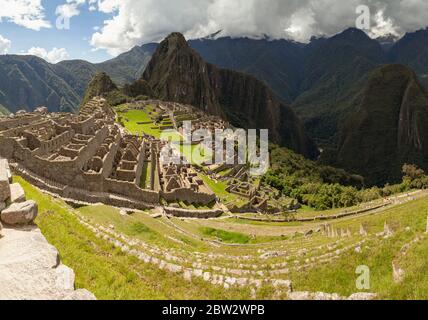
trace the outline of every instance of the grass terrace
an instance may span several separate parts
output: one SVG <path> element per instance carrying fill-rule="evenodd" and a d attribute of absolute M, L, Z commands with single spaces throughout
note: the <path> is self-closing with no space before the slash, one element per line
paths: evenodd
<path fill-rule="evenodd" d="M 36 222 L 50 243 L 58 248 L 63 262 L 75 270 L 77 287 L 90 289 L 99 299 L 244 299 L 253 298 L 250 287 L 226 289 L 197 278 L 187 281 L 179 274 L 168 272 L 150 263 L 146 263 L 118 249 L 92 232 L 79 222 L 78 217 L 84 217 L 93 225 L 98 225 L 144 243 L 140 248 L 160 259 L 179 259 L 177 263 L 188 268 L 194 266 L 212 272 L 247 272 L 256 279 L 279 279 L 292 280 L 295 291 L 303 291 L 336 293 L 346 296 L 359 291 L 355 286 L 357 266 L 364 265 L 370 268 L 370 292 L 374 292 L 386 299 L 426 299 L 428 295 L 428 261 L 425 254 L 428 249 L 428 237 L 422 237 L 420 241 L 410 245 L 406 256 L 398 255 L 402 247 L 425 234 L 427 219 L 428 198 L 426 194 L 409 202 L 383 209 L 372 214 L 356 216 L 329 221 L 332 227 L 338 229 L 350 229 L 350 237 L 328 237 L 322 233 L 305 233 L 322 225 L 318 222 L 304 223 L 286 223 L 252 222 L 224 217 L 218 219 L 200 220 L 161 217 L 156 219 L 151 217 L 149 212 L 136 212 L 130 215 L 121 215 L 118 209 L 102 205 L 86 206 L 74 209 L 61 200 L 42 193 L 19 177 L 13 179 L 24 187 L 28 199 L 36 200 L 39 205 L 39 215 Z M 392 280 L 392 261 L 397 261 L 407 273 L 399 285 Z M 263 286 L 257 290 L 257 299 L 272 298 L 275 291 L 272 287 Z M 386 221 L 393 233 L 388 239 L 379 235 L 383 230 Z M 223 186 L 216 184 L 212 187 L 227 197 Z M 358 232 L 362 224 L 369 235 L 363 238 Z"/>
<path fill-rule="evenodd" d="M 161 130 L 159 126 L 154 122 L 147 111 L 143 110 L 135 110 L 131 109 L 126 112 L 118 110 L 118 115 L 123 117 L 123 123 L 126 129 L 133 134 L 137 135 L 141 135 L 143 133 L 159 138 L 161 134 Z"/>

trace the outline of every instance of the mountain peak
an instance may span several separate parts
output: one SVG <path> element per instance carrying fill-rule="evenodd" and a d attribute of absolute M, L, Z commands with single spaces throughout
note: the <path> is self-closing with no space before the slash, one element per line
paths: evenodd
<path fill-rule="evenodd" d="M 351 27 L 333 37 L 334 38 L 349 39 L 353 41 L 370 40 L 372 39 L 367 35 L 368 34 L 359 28 Z"/>
<path fill-rule="evenodd" d="M 269 136 L 272 140 L 314 159 L 318 156 L 318 151 L 315 145 L 308 137 L 302 124 L 292 109 L 282 103 L 264 83 L 252 76 L 235 71 L 219 68 L 214 65 L 205 62 L 196 51 L 189 46 L 181 34 L 175 33 L 167 37 L 161 44 L 143 73 L 143 77 L 152 89 L 154 96 L 162 100 L 171 101 L 192 105 L 208 113 L 225 117 L 229 121 L 237 127 L 248 128 L 266 128 L 270 130 Z"/>
<path fill-rule="evenodd" d="M 174 32 L 169 35 L 162 41 L 160 45 L 161 47 L 167 45 L 169 46 L 167 47 L 171 47 L 171 46 L 179 48 L 180 47 L 188 47 L 188 44 L 183 34 L 182 34 L 178 32 Z"/>
<path fill-rule="evenodd" d="M 99 72 L 94 76 L 89 84 L 87 89 L 83 100 L 81 106 L 85 105 L 88 101 L 97 96 L 104 96 L 109 93 L 119 89 L 116 85 L 111 79 L 105 72 Z"/>

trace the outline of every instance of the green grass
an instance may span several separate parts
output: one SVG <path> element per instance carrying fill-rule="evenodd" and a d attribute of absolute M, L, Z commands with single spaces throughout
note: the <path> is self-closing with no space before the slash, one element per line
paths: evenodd
<path fill-rule="evenodd" d="M 226 243 L 241 244 L 248 244 L 251 240 L 249 236 L 243 234 L 232 232 L 211 228 L 202 228 L 201 231 L 203 235 L 211 237 L 217 238 Z"/>
<path fill-rule="evenodd" d="M 237 195 L 230 193 L 226 190 L 228 186 L 226 182 L 222 181 L 215 181 L 210 178 L 207 175 L 200 173 L 199 174 L 200 177 L 209 188 L 225 203 L 233 202 L 238 205 L 242 205 L 246 201 Z"/>
<path fill-rule="evenodd" d="M 210 210 L 214 208 L 216 204 L 217 203 L 213 202 L 207 205 L 197 204 L 191 204 L 184 201 L 183 201 L 174 202 L 180 206 L 180 208 L 194 210 Z M 167 204 L 169 205 L 173 204 L 171 203 Z"/>
<path fill-rule="evenodd" d="M 116 108 L 117 114 L 123 117 L 123 123 L 126 129 L 133 134 L 140 135 L 143 133 L 175 143 L 177 150 L 193 164 L 200 165 L 212 158 L 212 152 L 203 147 L 201 144 L 195 145 L 182 144 L 183 139 L 182 135 L 174 129 L 168 129 L 162 130 L 162 126 L 172 126 L 172 121 L 168 118 L 163 119 L 160 124 L 155 124 L 149 114 L 151 108 L 146 108 L 146 110 L 133 110 L 133 109 L 123 112 L 127 105 L 121 105 L 120 107 Z"/>
<path fill-rule="evenodd" d="M 206 149 L 202 144 L 192 145 L 185 144 L 181 144 L 179 148 L 180 152 L 191 163 L 199 166 L 206 162 L 207 162 L 212 159 L 213 156 L 212 151 Z"/>
<path fill-rule="evenodd" d="M 131 227 L 131 231 L 135 234 L 149 233 L 153 231 L 144 224 L 140 222 L 136 222 L 132 224 L 131 223 L 130 229 Z"/>
<path fill-rule="evenodd" d="M 401 284 L 394 283 L 392 275 L 392 262 L 402 246 L 414 239 L 417 235 L 423 233 L 426 227 L 428 199 L 424 198 L 385 211 L 381 214 L 344 220 L 336 223 L 335 226 L 341 228 L 350 228 L 355 234 L 362 222 L 372 235 L 382 231 L 386 220 L 395 232 L 392 238 L 386 239 L 377 238 L 372 240 L 363 247 L 363 252 L 359 254 L 353 251 L 343 255 L 339 260 L 310 269 L 303 273 L 292 273 L 291 279 L 296 290 L 304 290 L 328 292 L 336 292 L 346 296 L 358 291 L 355 285 L 356 278 L 355 269 L 362 264 L 370 268 L 371 289 L 368 291 L 378 293 L 381 299 L 428 299 L 428 260 L 425 253 L 428 248 L 428 242 L 426 241 L 414 247 L 409 256 L 405 260 L 405 269 L 408 275 Z M 408 226 L 411 231 L 405 231 Z"/>
<path fill-rule="evenodd" d="M 63 263 L 75 270 L 77 288 L 86 288 L 91 291 L 100 299 L 243 299 L 251 297 L 247 289 L 237 289 L 225 290 L 196 279 L 192 282 L 186 282 L 181 276 L 162 271 L 150 264 L 146 264 L 114 248 L 110 243 L 98 238 L 77 221 L 76 213 L 104 226 L 113 225 L 117 232 L 159 247 L 180 250 L 183 254 L 196 252 L 217 253 L 233 256 L 251 255 L 255 257 L 251 263 L 260 264 L 258 249 L 262 248 L 267 251 L 285 250 L 290 251 L 335 243 L 340 238 L 332 239 L 317 233 L 310 237 L 290 237 L 269 236 L 262 228 L 304 226 L 308 224 L 276 224 L 265 222 L 250 222 L 232 219 L 218 220 L 186 220 L 175 218 L 169 220 L 165 218 L 153 219 L 145 212 L 137 212 L 128 216 L 121 216 L 117 209 L 102 205 L 87 206 L 74 210 L 63 202 L 42 193 L 19 177 L 13 179 L 24 187 L 28 199 L 34 199 L 39 205 L 39 216 L 36 221 L 48 241 L 58 249 Z M 392 277 L 392 262 L 403 245 L 425 232 L 427 218 L 428 196 L 402 205 L 390 208 L 375 215 L 358 216 L 329 222 L 336 228 L 351 229 L 353 237 L 342 240 L 349 244 L 356 243 L 362 239 L 358 234 L 359 226 L 363 223 L 370 235 L 366 244 L 362 246 L 362 253 L 357 253 L 352 250 L 341 255 L 339 259 L 302 270 L 293 272 L 283 277 L 292 280 L 295 291 L 303 291 L 337 293 L 346 296 L 359 291 L 354 284 L 357 278 L 355 271 L 359 265 L 369 266 L 371 287 L 368 291 L 378 293 L 381 299 L 428 299 L 428 239 L 413 246 L 406 257 L 400 263 L 407 275 L 401 284 L 395 284 Z M 394 235 L 387 240 L 374 235 L 382 230 L 386 220 L 394 231 Z M 212 246 L 201 240 L 201 237 L 220 240 L 226 244 L 242 244 L 248 246 Z M 268 297 L 270 293 L 262 291 L 258 292 L 257 298 Z M 170 225 L 170 221 L 187 232 L 182 232 Z M 223 258 L 215 261 L 217 266 L 222 266 Z M 240 229 L 232 230 L 233 224 L 239 224 Z M 275 261 L 280 262 L 287 258 L 279 257 Z M 303 261 L 311 256 L 304 256 Z"/>
<path fill-rule="evenodd" d="M 133 134 L 140 135 L 143 133 L 159 138 L 161 134 L 161 130 L 159 128 L 152 120 L 148 112 L 144 110 L 130 110 L 126 113 L 119 110 L 118 114 L 123 117 L 123 121 L 125 128 Z M 142 122 L 142 123 L 149 122 L 146 124 L 138 124 Z"/>
<path fill-rule="evenodd" d="M 68 207 L 63 201 L 55 199 L 42 193 L 19 177 L 14 177 L 15 182 L 19 182 L 24 188 L 28 199 L 34 199 L 39 204 L 39 215 L 36 222 L 47 240 L 59 250 L 62 262 L 70 267 L 76 272 L 76 288 L 86 288 L 95 294 L 98 299 L 106 300 L 127 299 L 131 300 L 150 299 L 172 300 L 177 299 L 247 299 L 251 296 L 249 290 L 236 289 L 226 290 L 220 287 L 213 286 L 201 280 L 195 279 L 190 282 L 185 281 L 182 276 L 163 271 L 150 264 L 146 264 L 135 258 L 123 253 L 104 240 L 98 238 L 89 230 L 80 224 L 77 219 L 72 213 L 72 208 Z M 135 231 L 146 233 L 146 229 L 139 224 Z"/>
<path fill-rule="evenodd" d="M 230 218 L 225 221 L 228 221 L 232 223 L 244 224 L 248 225 L 261 226 L 267 226 L 272 227 L 270 226 L 279 227 L 285 227 L 283 226 L 291 227 L 302 226 L 303 224 L 299 222 L 279 222 L 281 223 L 275 222 L 269 222 L 268 220 L 264 221 L 257 221 L 247 220 L 235 218 Z"/>

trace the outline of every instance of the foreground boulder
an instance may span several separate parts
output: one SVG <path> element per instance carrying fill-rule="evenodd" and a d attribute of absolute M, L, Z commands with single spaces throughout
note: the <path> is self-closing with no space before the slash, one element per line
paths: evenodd
<path fill-rule="evenodd" d="M 83 289 L 75 290 L 74 285 L 75 276 L 73 270 L 60 263 L 58 251 L 51 245 L 47 241 L 38 228 L 34 226 L 27 226 L 20 229 L 11 229 L 5 228 L 3 231 L 4 237 L 0 239 L 0 300 L 92 300 L 96 299 L 93 294 Z"/>
<path fill-rule="evenodd" d="M 34 221 L 37 216 L 38 210 L 38 206 L 34 201 L 30 200 L 25 202 L 19 203 L 14 203 L 9 207 L 1 212 L 1 221 L 6 224 L 11 226 L 18 225 L 26 225 L 30 224 Z"/>

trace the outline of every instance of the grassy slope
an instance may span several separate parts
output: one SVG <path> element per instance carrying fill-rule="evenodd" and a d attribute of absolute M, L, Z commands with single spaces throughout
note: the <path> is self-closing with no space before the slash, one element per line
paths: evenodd
<path fill-rule="evenodd" d="M 71 267 L 76 272 L 76 287 L 81 288 L 86 288 L 94 293 L 98 299 L 214 299 L 249 298 L 249 292 L 242 290 L 226 290 L 212 286 L 202 281 L 194 280 L 188 283 L 180 276 L 165 272 L 149 264 L 144 263 L 119 251 L 106 241 L 96 238 L 94 234 L 79 223 L 75 216 L 71 213 L 72 209 L 63 202 L 43 194 L 22 179 L 15 178 L 24 188 L 28 199 L 33 199 L 39 203 L 39 216 L 36 222 L 49 242 L 59 250 L 63 263 Z"/>
<path fill-rule="evenodd" d="M 181 135 L 174 130 L 162 130 L 158 125 L 153 122 L 148 113 L 144 110 L 130 110 L 125 113 L 121 112 L 118 108 L 118 114 L 129 121 L 124 121 L 124 124 L 127 130 L 134 134 L 141 135 L 143 132 L 156 138 L 162 137 L 173 142 L 179 142 L 183 139 Z M 190 145 L 180 144 L 177 148 L 187 159 L 191 159 L 193 164 L 201 164 L 208 160 L 212 157 L 212 153 L 199 144 L 197 145 Z M 170 121 L 164 120 L 161 125 L 171 125 Z"/>
<path fill-rule="evenodd" d="M 386 220 L 395 232 L 394 236 L 387 240 L 379 239 L 372 240 L 364 246 L 361 254 L 354 252 L 347 253 L 340 259 L 331 263 L 320 266 L 303 273 L 296 273 L 292 275 L 293 282 L 296 289 L 301 290 L 336 292 L 346 295 L 356 292 L 355 283 L 357 276 L 355 272 L 358 265 L 367 265 L 371 271 L 371 292 L 378 292 L 383 299 L 428 299 L 428 260 L 423 252 L 428 248 L 428 241 L 423 242 L 412 249 L 405 262 L 405 268 L 407 275 L 402 284 L 394 284 L 392 276 L 392 262 L 402 246 L 414 239 L 419 234 L 423 233 L 426 227 L 428 198 L 424 198 L 386 211 L 380 215 L 365 217 L 360 217 L 333 224 L 337 227 L 344 228 L 350 227 L 353 232 L 357 232 L 362 222 L 371 234 L 382 231 Z M 409 227 L 409 231 L 404 230 Z"/>
<path fill-rule="evenodd" d="M 238 205 L 241 205 L 246 202 L 242 198 L 235 194 L 229 193 L 226 189 L 228 186 L 226 182 L 222 181 L 217 181 L 217 182 L 213 180 L 206 175 L 199 172 L 199 176 L 210 189 L 226 204 L 233 201 L 234 202 Z"/>
<path fill-rule="evenodd" d="M 153 136 L 159 139 L 161 132 L 159 128 L 155 129 L 156 125 L 152 121 L 149 115 L 146 111 L 142 110 L 130 110 L 126 113 L 118 111 L 118 114 L 124 117 L 124 119 L 128 119 L 128 121 L 124 121 L 125 126 L 131 133 L 140 135 L 144 132 L 145 133 Z M 151 122 L 147 124 L 140 124 L 137 122 Z"/>
<path fill-rule="evenodd" d="M 90 289 L 100 299 L 215 299 L 219 298 L 230 299 L 248 298 L 248 292 L 244 290 L 224 290 L 196 280 L 192 283 L 186 282 L 179 276 L 164 272 L 148 264 L 143 263 L 119 251 L 103 240 L 97 238 L 77 221 L 71 208 L 63 202 L 43 194 L 20 178 L 14 178 L 24 186 L 28 198 L 36 200 L 41 208 L 37 222 L 47 240 L 59 249 L 63 262 L 75 270 L 77 287 Z M 428 248 L 428 240 L 423 241 L 411 248 L 408 255 L 400 262 L 407 275 L 402 284 L 394 284 L 392 277 L 392 262 L 401 248 L 426 230 L 428 198 L 426 197 L 387 210 L 379 214 L 356 217 L 331 222 L 335 228 L 351 229 L 354 235 L 347 242 L 355 243 L 361 239 L 357 234 L 362 223 L 371 235 L 360 254 L 353 251 L 342 255 L 338 260 L 297 272 L 292 272 L 289 276 L 295 290 L 303 290 L 329 292 L 336 292 L 342 295 L 349 295 L 357 291 L 355 284 L 357 266 L 366 265 L 371 269 L 371 292 L 378 292 L 383 299 L 428 299 L 428 260 L 425 253 Z M 106 206 L 92 206 L 80 208 L 77 212 L 106 227 L 112 223 L 117 231 L 155 245 L 192 251 L 204 251 L 208 249 L 205 244 L 196 238 L 190 238 L 157 219 L 152 219 L 144 213 L 123 217 L 118 214 L 117 209 Z M 178 219 L 172 219 L 176 224 L 196 235 L 220 238 L 229 243 L 254 243 L 247 240 L 253 227 L 262 228 L 270 224 L 262 223 L 249 225 L 248 232 L 233 232 L 231 228 L 217 228 L 208 221 L 183 222 Z M 386 220 L 394 231 L 394 235 L 388 239 L 374 237 L 374 234 L 382 231 Z M 302 241 L 318 246 L 327 241 L 333 241 L 318 235 Z M 242 250 L 252 250 L 232 247 L 221 249 L 236 254 Z M 278 241 L 281 237 L 266 237 L 255 239 L 265 241 Z M 224 223 L 241 223 L 231 219 Z M 170 237 L 180 240 L 183 244 L 173 241 Z M 268 247 L 275 251 L 273 242 Z"/>

